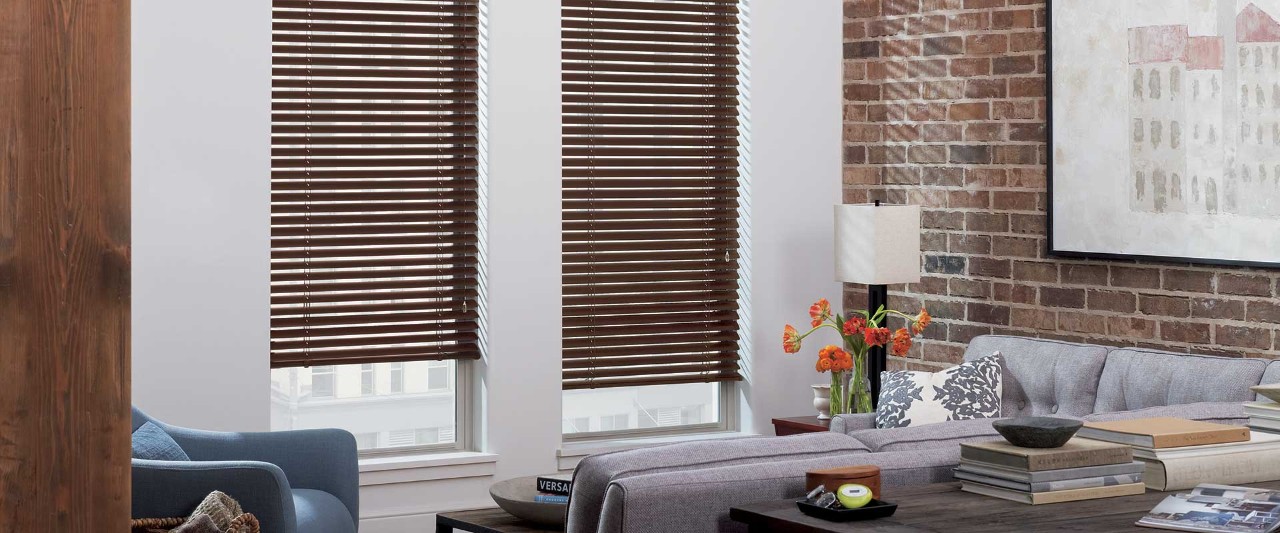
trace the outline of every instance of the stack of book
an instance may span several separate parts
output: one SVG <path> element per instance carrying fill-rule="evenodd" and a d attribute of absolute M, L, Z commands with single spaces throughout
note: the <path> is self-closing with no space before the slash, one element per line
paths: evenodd
<path fill-rule="evenodd" d="M 1245 404 L 1245 411 L 1249 418 L 1248 426 L 1252 431 L 1257 432 L 1280 434 L 1280 403 L 1268 401 L 1262 402 L 1250 402 Z"/>
<path fill-rule="evenodd" d="M 1173 418 L 1150 418 L 1122 421 L 1088 423 L 1078 432 L 1077 437 L 1132 446 L 1134 457 L 1145 464 L 1144 481 L 1149 488 L 1162 491 L 1189 489 L 1202 482 L 1224 483 L 1253 483 L 1280 479 L 1280 435 L 1260 432 L 1250 433 L 1250 428 Z"/>
<path fill-rule="evenodd" d="M 1143 465 L 1133 460 L 1130 446 L 1079 439 L 1073 439 L 1060 448 L 1044 449 L 1020 448 L 1003 441 L 961 444 L 961 461 L 954 474 L 961 481 L 963 491 L 1035 505 L 1141 494 L 1146 490 L 1142 480 Z"/>

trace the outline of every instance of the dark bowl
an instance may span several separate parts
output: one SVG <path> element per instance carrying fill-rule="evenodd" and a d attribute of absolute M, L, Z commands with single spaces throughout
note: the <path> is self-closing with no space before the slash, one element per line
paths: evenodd
<path fill-rule="evenodd" d="M 851 509 L 840 507 L 836 509 L 821 507 L 804 500 L 800 500 L 796 502 L 799 509 L 803 514 L 824 520 L 838 522 L 870 520 L 892 516 L 897 511 L 897 504 L 874 499 L 864 507 Z"/>
<path fill-rule="evenodd" d="M 1083 425 L 1082 421 L 1069 419 L 1049 417 L 1022 417 L 1013 419 L 997 420 L 992 423 L 993 427 L 1010 443 L 1015 446 L 1027 448 L 1055 448 L 1060 447 L 1067 443 Z"/>

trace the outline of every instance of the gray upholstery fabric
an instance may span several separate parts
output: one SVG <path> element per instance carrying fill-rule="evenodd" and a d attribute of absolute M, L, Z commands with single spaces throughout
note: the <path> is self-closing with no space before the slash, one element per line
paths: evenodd
<path fill-rule="evenodd" d="M 964 357 L 968 361 L 988 356 L 997 351 L 1003 355 L 1003 395 L 1002 416 L 1083 416 L 1093 412 L 1098 380 L 1102 372 L 1109 347 L 1009 336 L 987 335 L 974 338 L 968 347 Z"/>
<path fill-rule="evenodd" d="M 875 413 L 863 413 L 859 414 L 848 414 L 836 415 L 832 417 L 829 427 L 829 431 L 845 434 L 856 431 L 875 428 Z"/>
<path fill-rule="evenodd" d="M 175 441 L 159 427 L 149 421 L 134 430 L 131 438 L 132 458 L 152 460 L 179 461 L 189 461 L 189 457 Z"/>
<path fill-rule="evenodd" d="M 923 451 L 846 455 L 831 455 L 800 460 L 736 466 L 712 469 L 671 472 L 623 478 L 609 485 L 598 530 L 579 529 L 571 525 L 566 531 L 570 533 L 589 531 L 604 533 L 702 532 L 740 532 L 746 529 L 728 518 L 729 507 L 752 502 L 798 497 L 804 494 L 804 471 L 862 464 L 873 464 L 881 467 L 882 485 L 886 491 L 896 487 L 949 481 L 953 479 L 951 472 L 959 458 L 959 449 L 949 447 Z"/>
<path fill-rule="evenodd" d="M 973 419 L 898 428 L 859 430 L 848 434 L 864 444 L 874 452 L 908 451 L 957 446 L 963 442 L 999 439 L 999 435 L 991 424 L 994 419 Z"/>
<path fill-rule="evenodd" d="M 1158 406 L 1135 410 L 1094 414 L 1084 417 L 1084 421 L 1096 421 L 1096 422 L 1158 417 L 1171 417 L 1235 425 L 1247 425 L 1248 417 L 1244 411 L 1244 404 L 1236 402 L 1200 402 L 1191 404 Z"/>
<path fill-rule="evenodd" d="M 1251 400 L 1254 396 L 1249 387 L 1258 383 L 1268 362 L 1262 360 L 1215 357 L 1132 349 L 1116 349 L 1109 354 L 1098 385 L 1097 401 L 1092 412 L 1101 413 L 1141 409 L 1149 407 L 1204 402 L 1241 402 Z"/>
<path fill-rule="evenodd" d="M 698 470 L 744 465 L 780 462 L 813 457 L 820 454 L 866 454 L 870 449 L 847 435 L 831 432 L 781 437 L 748 438 L 692 442 L 594 455 L 583 459 L 575 469 L 568 513 L 567 532 L 596 532 L 609 483 L 634 476 L 674 471 L 682 475 Z"/>

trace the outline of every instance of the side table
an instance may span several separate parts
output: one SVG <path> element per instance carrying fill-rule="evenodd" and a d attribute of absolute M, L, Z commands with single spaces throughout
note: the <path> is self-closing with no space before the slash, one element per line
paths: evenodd
<path fill-rule="evenodd" d="M 531 533 L 564 532 L 563 528 L 557 528 L 535 524 L 519 519 L 500 509 L 498 508 L 467 511 L 440 513 L 436 515 L 436 533 L 451 533 L 458 531 L 477 533 Z"/>
<path fill-rule="evenodd" d="M 784 436 L 808 433 L 825 432 L 829 431 L 830 420 L 820 420 L 816 415 L 812 416 L 781 418 L 775 418 L 771 420 L 775 428 L 775 434 L 778 436 Z"/>

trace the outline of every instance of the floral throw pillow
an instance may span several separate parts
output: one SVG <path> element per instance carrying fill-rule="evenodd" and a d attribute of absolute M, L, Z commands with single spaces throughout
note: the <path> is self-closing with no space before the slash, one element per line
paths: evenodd
<path fill-rule="evenodd" d="M 989 356 L 962 364 L 936 373 L 909 371 L 884 372 L 881 376 L 881 389 L 876 415 L 876 427 L 881 428 L 908 427 L 949 421 L 999 417 L 1002 391 L 1002 356 L 997 352 Z"/>

